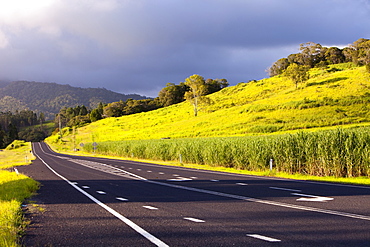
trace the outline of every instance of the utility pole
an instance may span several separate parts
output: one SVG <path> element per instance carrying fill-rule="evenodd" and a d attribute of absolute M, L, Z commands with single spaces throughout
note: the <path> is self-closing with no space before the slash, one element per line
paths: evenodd
<path fill-rule="evenodd" d="M 74 151 L 77 151 L 76 144 L 76 128 L 74 125 L 73 130 L 73 141 Z"/>
<path fill-rule="evenodd" d="M 61 116 L 60 112 L 58 115 L 59 119 L 59 132 L 60 138 L 62 141 L 62 137 L 61 126 L 61 121 L 60 114 Z"/>

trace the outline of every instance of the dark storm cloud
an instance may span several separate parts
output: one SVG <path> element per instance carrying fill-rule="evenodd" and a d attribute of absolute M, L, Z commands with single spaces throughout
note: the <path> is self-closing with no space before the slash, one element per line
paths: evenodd
<path fill-rule="evenodd" d="M 199 74 L 207 78 L 227 78 L 231 84 L 266 77 L 265 69 L 278 59 L 297 52 L 300 43 L 311 41 L 326 45 L 347 45 L 362 37 L 368 38 L 369 34 L 370 15 L 369 0 L 330 0 L 326 1 L 314 0 L 299 1 L 293 0 L 257 0 L 253 1 L 237 0 L 119 0 L 54 0 L 28 1 L 14 0 L 13 5 L 0 0 L 0 79 L 46 81 L 69 84 L 84 87 L 103 87 L 123 93 L 138 93 L 153 96 L 169 82 L 178 83 L 193 74 Z M 19 10 L 19 6 L 27 6 Z"/>

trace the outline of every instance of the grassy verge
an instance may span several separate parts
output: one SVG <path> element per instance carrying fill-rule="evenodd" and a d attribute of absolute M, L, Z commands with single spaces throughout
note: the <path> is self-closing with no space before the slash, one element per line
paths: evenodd
<path fill-rule="evenodd" d="M 22 232 L 27 223 L 25 222 L 21 208 L 21 204 L 24 200 L 32 195 L 38 188 L 38 183 L 32 179 L 24 175 L 2 169 L 15 166 L 24 165 L 29 163 L 33 157 L 30 152 L 31 148 L 29 144 L 17 141 L 12 143 L 14 145 L 8 147 L 8 150 L 0 151 L 0 246 L 18 246 L 18 238 Z"/>
<path fill-rule="evenodd" d="M 8 146 L 5 150 L 0 151 L 0 169 L 4 169 L 9 168 L 16 166 L 25 165 L 30 163 L 35 158 L 31 152 L 31 145 L 30 143 L 26 143 L 22 141 L 14 141 L 13 143 Z"/>

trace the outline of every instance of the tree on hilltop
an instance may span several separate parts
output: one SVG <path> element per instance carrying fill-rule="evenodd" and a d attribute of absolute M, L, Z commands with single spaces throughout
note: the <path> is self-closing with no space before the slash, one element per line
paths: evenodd
<path fill-rule="evenodd" d="M 191 103 L 193 105 L 194 109 L 194 116 L 198 116 L 198 107 L 204 96 L 206 92 L 205 80 L 202 76 L 195 74 L 185 79 L 185 84 L 191 89 L 185 93 L 185 99 Z"/>
<path fill-rule="evenodd" d="M 278 60 L 269 68 L 268 67 L 267 73 L 268 71 L 269 76 L 273 77 L 274 76 L 282 74 L 289 65 L 289 61 L 288 58 L 282 58 Z"/>
<path fill-rule="evenodd" d="M 294 63 L 290 65 L 289 66 L 285 71 L 285 75 L 291 79 L 295 84 L 296 86 L 296 90 L 298 87 L 298 83 L 302 83 L 308 80 L 309 79 L 309 75 L 308 70 L 309 72 L 309 68 L 308 66 L 300 65 Z"/>
<path fill-rule="evenodd" d="M 160 102 L 164 107 L 179 103 L 183 101 L 184 101 L 184 96 L 185 92 L 189 90 L 189 87 L 183 82 L 182 82 L 178 85 L 173 84 L 175 83 L 167 83 L 165 88 L 162 89 L 158 94 L 159 100 Z"/>
<path fill-rule="evenodd" d="M 211 94 L 216 92 L 222 89 L 227 87 L 229 84 L 227 80 L 225 79 L 208 79 L 206 80 L 205 81 L 205 87 L 206 87 L 205 91 L 205 95 Z"/>
<path fill-rule="evenodd" d="M 304 65 L 308 66 L 312 68 L 318 63 L 322 60 L 323 60 L 326 49 L 327 48 L 323 47 L 319 44 L 312 42 L 308 42 L 306 43 L 300 44 L 300 49 L 302 57 L 302 65 Z"/>

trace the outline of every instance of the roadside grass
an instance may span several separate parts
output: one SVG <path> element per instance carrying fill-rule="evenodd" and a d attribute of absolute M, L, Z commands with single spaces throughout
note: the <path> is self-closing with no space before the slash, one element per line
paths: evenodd
<path fill-rule="evenodd" d="M 18 174 L 15 172 L 11 172 L 3 169 L 21 165 L 26 165 L 33 159 L 33 155 L 30 152 L 31 148 L 30 143 L 25 143 L 20 141 L 15 141 L 7 148 L 11 149 L 0 152 L 0 246 L 19 246 L 19 238 L 28 222 L 24 219 L 21 205 L 25 199 L 30 197 L 38 188 L 38 182 L 22 174 Z"/>
<path fill-rule="evenodd" d="M 26 143 L 23 141 L 18 141 L 16 140 L 5 149 L 1 151 L 0 152 L 0 169 L 4 169 L 9 168 L 16 166 L 25 165 L 30 163 L 35 158 L 31 151 L 31 145 L 30 143 Z"/>

